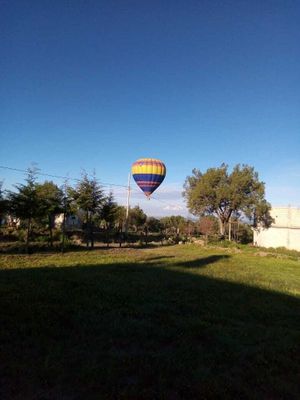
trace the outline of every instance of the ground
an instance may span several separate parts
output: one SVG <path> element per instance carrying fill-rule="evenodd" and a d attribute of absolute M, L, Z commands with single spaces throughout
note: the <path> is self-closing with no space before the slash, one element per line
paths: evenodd
<path fill-rule="evenodd" d="M 214 248 L 202 248 L 195 245 L 179 245 L 145 249 L 119 249 L 71 252 L 66 254 L 0 255 L 0 316 L 1 320 L 0 339 L 0 399 L 160 399 L 164 400 L 195 399 L 300 399 L 300 262 L 298 258 L 251 251 Z"/>

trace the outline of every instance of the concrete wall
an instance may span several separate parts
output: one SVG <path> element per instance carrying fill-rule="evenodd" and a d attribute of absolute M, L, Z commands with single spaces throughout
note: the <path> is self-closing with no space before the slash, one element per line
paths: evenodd
<path fill-rule="evenodd" d="M 253 240 L 254 244 L 259 246 L 266 247 L 285 247 L 289 249 L 300 250 L 300 208 L 292 207 L 275 207 L 271 209 L 271 214 L 275 221 L 269 229 L 261 229 L 254 232 L 254 236 Z"/>

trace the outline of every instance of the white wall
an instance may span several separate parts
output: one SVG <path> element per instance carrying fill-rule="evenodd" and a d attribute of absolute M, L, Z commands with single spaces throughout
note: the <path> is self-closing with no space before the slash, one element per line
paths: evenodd
<path fill-rule="evenodd" d="M 285 247 L 289 249 L 300 250 L 300 208 L 290 207 L 275 207 L 271 209 L 271 214 L 275 221 L 269 229 L 261 229 L 258 231 L 254 231 L 254 236 L 253 240 L 254 244 L 259 246 L 266 247 Z"/>

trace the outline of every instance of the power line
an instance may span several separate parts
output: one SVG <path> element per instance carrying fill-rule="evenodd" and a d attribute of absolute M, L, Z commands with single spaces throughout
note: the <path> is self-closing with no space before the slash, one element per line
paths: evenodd
<path fill-rule="evenodd" d="M 38 168 L 35 172 L 36 175 L 49 177 L 58 179 L 69 180 L 80 182 L 82 180 L 81 179 L 68 176 L 64 176 L 51 174 L 47 173 L 39 172 Z M 97 182 L 103 186 L 111 187 L 109 186 L 119 187 L 127 189 L 129 187 L 126 185 L 117 184 L 111 183 L 103 182 L 97 179 L 96 180 Z M 28 173 L 28 170 L 27 170 L 16 168 L 0 165 L 1 170 L 2 169 L 23 173 Z M 141 194 L 140 193 L 137 189 L 131 188 L 131 192 L 132 190 L 138 194 Z M 93 175 L 87 174 L 91 177 Z"/>
<path fill-rule="evenodd" d="M 64 176 L 56 175 L 45 173 L 39 172 L 38 170 L 34 172 L 37 175 L 50 177 L 58 179 L 71 180 L 80 182 L 79 181 L 81 180 L 79 178 L 75 178 L 68 176 Z M 2 169 L 9 170 L 17 172 L 26 173 L 28 173 L 28 170 L 19 169 L 0 165 L 1 170 Z M 113 186 L 127 188 L 127 186 L 126 185 L 122 185 L 111 183 L 103 182 L 96 179 L 97 182 L 103 186 Z M 87 175 L 91 176 L 90 174 Z"/>
<path fill-rule="evenodd" d="M 64 176 L 51 174 L 47 173 L 39 172 L 38 168 L 35 172 L 36 175 L 54 178 L 58 179 L 69 180 L 80 182 L 82 180 L 81 179 L 68 176 Z M 128 185 L 123 185 L 105 182 L 99 181 L 97 178 L 96 180 L 100 185 L 108 187 L 119 187 L 123 188 L 128 189 Z M 28 173 L 28 168 L 27 170 L 16 168 L 0 165 L 0 169 L 8 170 L 16 172 L 24 173 Z M 151 199 L 162 203 L 172 207 L 176 206 L 178 205 L 173 204 L 161 199 L 159 199 L 151 195 Z M 135 192 L 137 194 L 141 196 L 142 194 L 138 189 L 130 188 L 131 192 Z M 89 174 L 87 175 L 91 176 L 93 175 Z"/>

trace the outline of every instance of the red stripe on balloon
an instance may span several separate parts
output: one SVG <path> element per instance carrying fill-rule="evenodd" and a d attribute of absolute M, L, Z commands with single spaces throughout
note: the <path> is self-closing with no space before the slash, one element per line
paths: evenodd
<path fill-rule="evenodd" d="M 136 162 L 132 165 L 134 166 L 138 166 L 140 167 L 146 165 L 151 165 L 160 166 L 164 167 L 164 164 L 163 163 L 155 162 L 143 161 L 139 161 L 141 162 Z"/>

